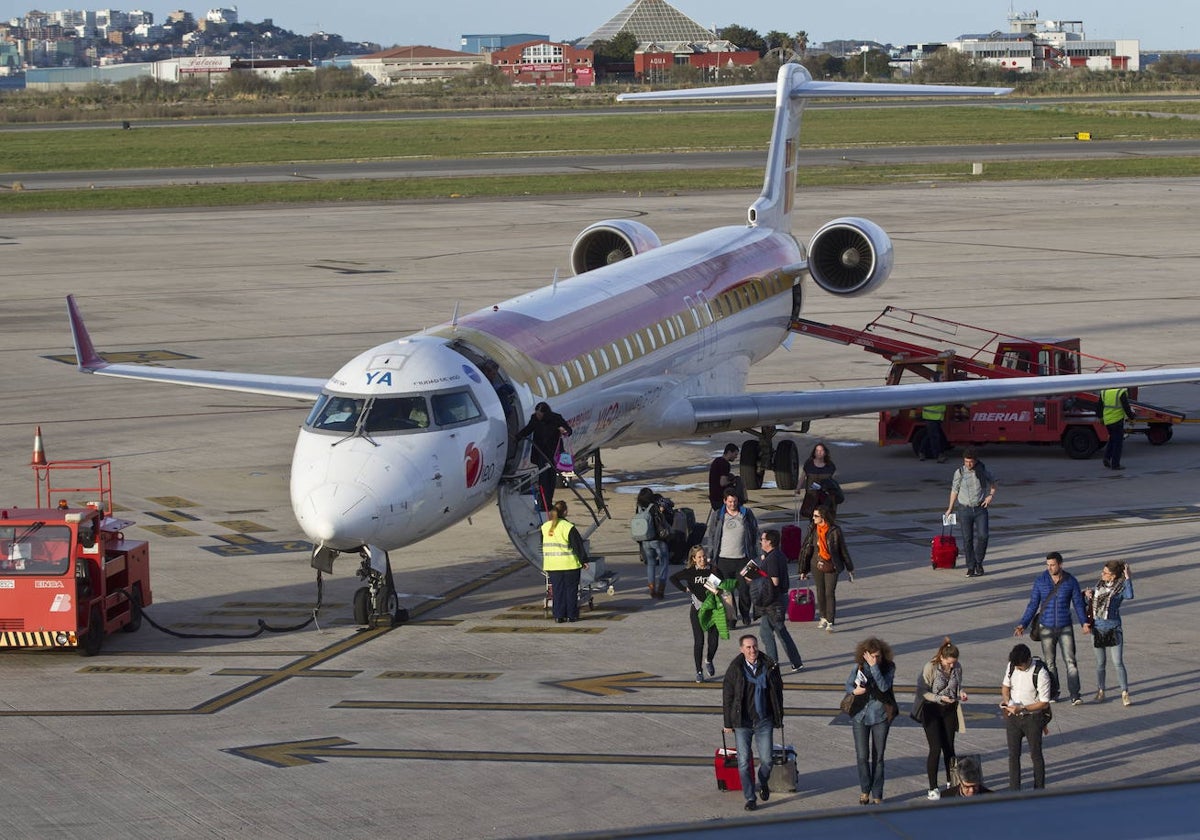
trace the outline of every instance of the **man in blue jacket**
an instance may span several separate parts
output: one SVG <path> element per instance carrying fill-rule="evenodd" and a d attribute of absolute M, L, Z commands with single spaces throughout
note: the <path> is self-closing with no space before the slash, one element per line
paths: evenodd
<path fill-rule="evenodd" d="M 1084 634 L 1090 633 L 1091 627 L 1088 622 L 1085 602 L 1077 579 L 1062 568 L 1063 557 L 1058 551 L 1046 554 L 1046 570 L 1035 579 L 1029 602 L 1020 622 L 1015 628 L 1014 636 L 1021 636 L 1037 615 L 1040 626 L 1040 639 L 1043 660 L 1061 680 L 1057 665 L 1057 654 L 1060 644 L 1067 672 L 1067 685 L 1072 705 L 1082 705 L 1080 679 L 1076 659 L 1076 650 L 1071 617 L 1072 605 Z"/>

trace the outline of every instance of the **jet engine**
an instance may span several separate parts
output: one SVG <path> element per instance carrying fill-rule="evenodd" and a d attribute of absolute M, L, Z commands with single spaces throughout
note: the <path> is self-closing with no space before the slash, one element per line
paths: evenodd
<path fill-rule="evenodd" d="M 649 227 L 639 222 L 628 220 L 606 220 L 589 225 L 576 238 L 571 247 L 571 260 L 572 270 L 576 275 L 617 262 L 628 257 L 648 251 L 661 245 L 659 238 Z"/>
<path fill-rule="evenodd" d="M 808 248 L 809 253 L 808 268 L 813 279 L 820 288 L 832 294 L 843 296 L 855 296 L 867 293 L 881 286 L 890 274 L 893 262 L 893 248 L 889 237 L 878 225 L 866 219 L 846 217 L 828 222 L 812 236 Z"/>

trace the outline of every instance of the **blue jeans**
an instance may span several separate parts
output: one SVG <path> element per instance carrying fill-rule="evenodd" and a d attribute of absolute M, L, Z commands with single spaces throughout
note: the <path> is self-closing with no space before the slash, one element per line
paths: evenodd
<path fill-rule="evenodd" d="M 885 765 L 884 756 L 890 725 L 886 720 L 872 725 L 867 725 L 853 719 L 853 731 L 860 788 L 861 793 L 867 794 L 872 798 L 881 800 L 883 796 L 883 788 L 885 777 Z"/>
<path fill-rule="evenodd" d="M 798 667 L 802 665 L 802 658 L 786 626 L 784 607 L 777 606 L 764 609 L 760 625 L 760 631 L 762 650 L 769 658 L 778 662 L 776 633 L 782 640 L 790 662 L 793 667 Z"/>
<path fill-rule="evenodd" d="M 740 779 L 744 796 L 747 801 L 754 800 L 756 792 L 752 759 L 756 755 L 758 762 L 758 785 L 763 786 L 767 785 L 770 776 L 773 745 L 773 723 L 769 717 L 760 720 L 751 727 L 736 727 L 734 731 Z"/>
<path fill-rule="evenodd" d="M 1124 434 L 1124 419 L 1115 423 L 1106 425 L 1108 439 L 1104 454 L 1104 461 L 1112 467 L 1119 466 L 1122 457 Z"/>
<path fill-rule="evenodd" d="M 1128 681 L 1126 669 L 1123 662 L 1123 629 L 1119 626 L 1116 630 L 1117 636 L 1117 644 L 1107 648 L 1094 648 L 1096 663 L 1097 687 L 1101 690 L 1105 689 L 1106 675 L 1106 650 L 1111 659 L 1116 672 L 1120 687 L 1123 692 L 1128 692 Z"/>
<path fill-rule="evenodd" d="M 665 584 L 669 569 L 669 550 L 666 542 L 659 540 L 650 540 L 640 543 L 642 558 L 646 564 L 647 584 Z"/>
<path fill-rule="evenodd" d="M 958 504 L 955 511 L 962 532 L 964 557 L 967 571 L 982 572 L 989 539 L 989 518 L 988 509 L 984 507 L 974 507 Z"/>
<path fill-rule="evenodd" d="M 1079 698 L 1081 693 L 1081 683 L 1076 658 L 1076 648 L 1072 625 L 1059 628 L 1042 627 L 1041 634 L 1042 657 L 1048 667 L 1060 676 L 1059 685 L 1063 685 L 1057 666 L 1057 655 L 1060 644 L 1067 673 L 1066 683 L 1071 700 Z"/>

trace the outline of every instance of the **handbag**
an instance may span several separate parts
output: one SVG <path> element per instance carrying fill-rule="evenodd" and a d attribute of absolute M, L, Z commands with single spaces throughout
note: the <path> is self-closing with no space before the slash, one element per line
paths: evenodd
<path fill-rule="evenodd" d="M 918 691 L 915 695 L 912 707 L 910 713 L 910 718 L 919 723 L 925 723 L 925 709 L 926 701 L 922 693 Z"/>
<path fill-rule="evenodd" d="M 1119 627 L 1114 627 L 1107 630 L 1098 630 L 1093 628 L 1092 632 L 1093 640 L 1093 644 L 1095 648 L 1104 648 L 1113 647 L 1118 644 L 1118 637 Z"/>
<path fill-rule="evenodd" d="M 860 695 L 856 695 L 851 692 L 847 692 L 840 703 L 840 711 L 848 716 L 852 717 L 862 710 L 866 704 L 868 695 L 865 693 Z"/>

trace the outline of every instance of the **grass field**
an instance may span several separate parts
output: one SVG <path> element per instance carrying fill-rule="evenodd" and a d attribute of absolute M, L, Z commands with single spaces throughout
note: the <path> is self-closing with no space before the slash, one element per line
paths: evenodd
<path fill-rule="evenodd" d="M 0 173 L 394 159 L 407 157 L 456 158 L 492 155 L 595 154 L 764 148 L 770 128 L 771 112 L 674 113 L 631 108 L 629 115 L 579 115 L 442 118 L 397 121 L 178 126 L 5 132 Z M 446 197 L 682 190 L 748 188 L 761 183 L 761 171 L 715 170 L 698 172 L 414 179 L 46 191 L 0 191 L 0 212 L 256 204 L 282 202 L 364 201 Z M 1200 137 L 1200 121 L 1117 112 L 1098 106 L 1046 106 L 1006 100 L 994 106 L 837 109 L 814 109 L 807 113 L 802 143 L 809 147 L 1037 142 L 1089 131 L 1094 139 L 1155 139 Z M 1108 178 L 1198 174 L 1200 159 L 1181 158 L 1003 164 L 989 164 L 982 176 L 970 176 L 965 165 L 853 166 L 804 169 L 802 184 L 860 184 L 919 179 Z"/>

